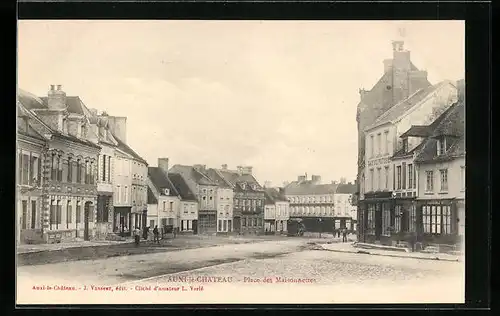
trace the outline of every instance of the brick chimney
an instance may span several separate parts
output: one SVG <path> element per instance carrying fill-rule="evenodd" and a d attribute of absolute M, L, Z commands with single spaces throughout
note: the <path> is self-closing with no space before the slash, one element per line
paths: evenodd
<path fill-rule="evenodd" d="M 166 174 L 168 174 L 169 166 L 169 158 L 158 158 L 158 167 Z"/>
<path fill-rule="evenodd" d="M 321 176 L 317 175 L 312 175 L 311 178 L 313 184 L 320 184 L 321 182 Z"/>
<path fill-rule="evenodd" d="M 109 128 L 114 135 L 118 138 L 124 143 L 127 143 L 127 139 L 126 135 L 127 135 L 126 125 L 127 117 L 124 117 L 110 116 L 106 114 L 108 118 Z M 105 116 L 104 112 L 101 116 Z"/>
<path fill-rule="evenodd" d="M 304 175 L 299 175 L 297 179 L 298 179 L 298 182 L 301 182 L 306 181 L 306 176 Z"/>
<path fill-rule="evenodd" d="M 223 169 L 221 170 L 227 170 L 228 169 L 228 165 L 226 164 L 222 164 L 221 168 Z"/>
<path fill-rule="evenodd" d="M 48 93 L 48 99 L 47 99 L 49 109 L 57 110 L 61 110 L 66 108 L 66 93 L 61 89 L 61 85 L 57 85 L 57 89 L 55 85 L 50 85 L 50 89 Z"/>

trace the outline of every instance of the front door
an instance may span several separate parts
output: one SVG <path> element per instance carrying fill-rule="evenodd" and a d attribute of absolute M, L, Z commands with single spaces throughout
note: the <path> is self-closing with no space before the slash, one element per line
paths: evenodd
<path fill-rule="evenodd" d="M 90 240 L 89 231 L 89 225 L 90 207 L 90 202 L 86 202 L 84 208 L 84 240 Z"/>
<path fill-rule="evenodd" d="M 193 220 L 192 222 L 192 226 L 193 234 L 197 234 L 198 232 L 198 220 Z"/>

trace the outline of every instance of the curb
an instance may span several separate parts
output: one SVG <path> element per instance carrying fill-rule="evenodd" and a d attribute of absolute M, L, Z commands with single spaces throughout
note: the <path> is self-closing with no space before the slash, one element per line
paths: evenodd
<path fill-rule="evenodd" d="M 455 259 L 456 260 L 443 258 L 435 257 L 434 258 L 424 257 L 404 256 L 400 255 L 384 254 L 373 253 L 366 251 L 363 250 L 357 251 L 339 250 L 327 249 L 321 246 L 322 247 L 321 251 L 327 251 L 343 253 L 362 254 L 372 255 L 377 256 L 384 256 L 389 257 L 406 258 L 410 259 L 427 260 L 436 261 L 457 262 L 463 262 L 459 258 Z"/>

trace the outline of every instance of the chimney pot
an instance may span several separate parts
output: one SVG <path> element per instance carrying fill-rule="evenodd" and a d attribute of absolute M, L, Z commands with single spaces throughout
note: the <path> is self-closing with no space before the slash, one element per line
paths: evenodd
<path fill-rule="evenodd" d="M 57 90 L 61 90 L 61 85 L 57 85 Z"/>
<path fill-rule="evenodd" d="M 223 170 L 227 170 L 228 165 L 226 164 L 222 164 L 222 166 L 221 166 Z"/>
<path fill-rule="evenodd" d="M 53 90 L 51 91 L 55 90 L 55 85 L 50 85 L 50 90 Z"/>
<path fill-rule="evenodd" d="M 168 174 L 169 166 L 169 158 L 158 158 L 158 167 L 166 173 L 164 174 Z"/>

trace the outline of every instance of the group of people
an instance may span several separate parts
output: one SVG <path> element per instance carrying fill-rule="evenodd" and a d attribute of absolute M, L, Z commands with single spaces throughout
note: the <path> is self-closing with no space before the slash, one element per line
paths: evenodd
<path fill-rule="evenodd" d="M 339 239 L 341 234 L 342 234 L 342 242 L 346 242 L 348 241 L 347 239 L 349 232 L 347 229 L 348 228 L 342 228 L 338 230 L 337 231 L 337 235 Z"/>

